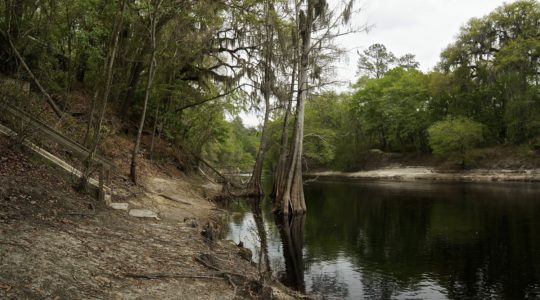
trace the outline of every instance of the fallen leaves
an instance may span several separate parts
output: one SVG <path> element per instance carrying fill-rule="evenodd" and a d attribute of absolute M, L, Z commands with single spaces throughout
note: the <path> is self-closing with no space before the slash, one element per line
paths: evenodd
<path fill-rule="evenodd" d="M 0 289 L 2 289 L 7 293 L 14 287 L 12 286 L 11 285 L 6 283 L 0 282 Z"/>

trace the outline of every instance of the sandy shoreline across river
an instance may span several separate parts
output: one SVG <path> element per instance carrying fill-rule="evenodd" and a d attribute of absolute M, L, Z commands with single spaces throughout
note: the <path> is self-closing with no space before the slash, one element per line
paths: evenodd
<path fill-rule="evenodd" d="M 540 182 L 540 169 L 525 169 L 521 170 L 499 169 L 477 169 L 458 171 L 440 171 L 433 168 L 425 167 L 390 167 L 375 170 L 352 172 L 328 171 L 324 171 L 307 173 L 306 176 L 313 177 L 335 177 L 353 179 L 372 179 L 385 180 L 408 181 L 422 180 L 443 181 L 462 181 L 485 182 Z"/>

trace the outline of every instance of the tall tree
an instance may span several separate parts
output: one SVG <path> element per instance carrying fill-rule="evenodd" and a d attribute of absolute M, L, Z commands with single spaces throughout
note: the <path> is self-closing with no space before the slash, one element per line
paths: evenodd
<path fill-rule="evenodd" d="M 104 75 L 101 84 L 104 80 L 105 87 L 102 91 L 100 84 L 96 84 L 96 97 L 102 95 L 101 106 L 99 110 L 96 123 L 92 142 L 88 156 L 85 160 L 83 174 L 80 181 L 79 188 L 86 191 L 87 182 L 92 170 L 92 161 L 101 142 L 102 136 L 102 126 L 105 116 L 107 106 L 109 99 L 112 84 L 114 67 L 119 46 L 119 39 L 124 20 L 124 14 L 127 0 L 121 0 L 119 9 L 115 15 L 114 24 L 111 33 L 108 53 L 103 70 Z"/>
<path fill-rule="evenodd" d="M 287 215 L 291 212 L 293 214 L 300 214 L 305 213 L 306 209 L 305 200 L 303 191 L 302 168 L 302 160 L 304 120 L 304 112 L 308 89 L 308 80 L 309 56 L 311 48 L 311 38 L 313 25 L 316 18 L 315 11 L 315 0 L 308 0 L 304 9 L 297 9 L 297 17 L 298 37 L 300 41 L 298 76 L 298 86 L 296 110 L 296 117 L 292 141 L 290 156 L 290 164 L 288 172 L 286 175 L 283 192 L 279 194 L 281 198 L 276 198 L 275 203 L 281 206 L 279 210 L 282 214 Z M 317 0 L 318 5 L 324 5 L 320 8 L 320 12 L 326 9 L 326 2 L 319 3 Z"/>
<path fill-rule="evenodd" d="M 271 95 L 273 80 L 272 66 L 274 47 L 274 25 L 272 12 L 274 4 L 273 1 L 266 0 L 264 3 L 264 13 L 265 17 L 264 26 L 263 40 L 261 44 L 262 50 L 262 80 L 260 89 L 264 100 L 264 118 L 263 122 L 260 142 L 251 178 L 247 186 L 247 193 L 251 196 L 258 196 L 263 194 L 261 183 L 264 159 L 268 143 L 268 126 L 270 117 L 271 107 L 270 99 Z"/>
<path fill-rule="evenodd" d="M 448 106 L 450 115 L 467 117 L 486 125 L 490 132 L 491 139 L 501 142 L 521 143 L 540 134 L 538 83 L 540 76 L 540 6 L 539 1 L 529 0 L 522 0 L 503 5 L 483 18 L 473 18 L 461 30 L 455 41 L 442 52 L 439 70 L 450 76 L 451 97 Z"/>
<path fill-rule="evenodd" d="M 408 53 L 397 59 L 397 66 L 406 69 L 417 69 L 420 65 L 418 61 L 416 59 L 415 55 Z"/>
<path fill-rule="evenodd" d="M 357 52 L 359 56 L 357 64 L 357 74 L 365 76 L 369 78 L 381 78 L 391 69 L 397 66 L 408 69 L 415 69 L 419 67 L 419 64 L 416 60 L 415 55 L 409 53 L 399 57 L 397 57 L 382 44 L 373 44 L 361 53 Z"/>
<path fill-rule="evenodd" d="M 391 67 L 397 59 L 393 53 L 387 50 L 385 46 L 381 44 L 373 44 L 363 51 L 363 53 L 358 52 L 359 57 L 357 65 L 358 70 L 358 74 L 361 74 L 371 78 L 381 78 Z"/>
<path fill-rule="evenodd" d="M 137 156 L 139 151 L 142 133 L 144 126 L 149 99 L 152 88 L 152 84 L 157 66 L 156 57 L 156 28 L 161 5 L 164 0 L 156 0 L 148 2 L 148 14 L 150 17 L 150 30 L 149 28 L 151 51 L 147 80 L 145 92 L 144 103 L 138 128 L 136 139 L 133 150 L 130 167 L 130 178 L 133 183 L 137 183 Z"/>
<path fill-rule="evenodd" d="M 305 103 L 311 88 L 309 82 L 321 78 L 323 68 L 313 62 L 326 56 L 331 59 L 336 56 L 324 52 L 336 53 L 331 42 L 337 37 L 346 33 L 340 32 L 338 29 L 341 24 L 348 22 L 353 8 L 354 1 L 342 2 L 343 6 L 337 6 L 330 11 L 326 0 L 295 1 L 295 10 L 296 29 L 293 38 L 299 41 L 298 53 L 296 105 L 294 126 L 283 184 L 277 192 L 274 207 L 275 211 L 284 215 L 293 214 L 303 214 L 307 211 L 303 190 L 303 181 L 302 177 L 303 167 L 303 150 Z M 312 38 L 315 31 L 315 42 L 312 44 Z"/>
<path fill-rule="evenodd" d="M 289 91 L 280 100 L 286 107 L 284 111 L 283 121 L 281 134 L 281 138 L 279 146 L 279 157 L 274 178 L 274 181 L 271 196 L 277 199 L 281 199 L 281 193 L 285 192 L 286 175 L 288 174 L 287 170 L 290 144 L 289 139 L 289 126 L 292 115 L 292 110 L 296 80 L 296 75 L 298 64 L 297 50 L 295 44 L 293 44 L 292 71 L 290 76 Z"/>

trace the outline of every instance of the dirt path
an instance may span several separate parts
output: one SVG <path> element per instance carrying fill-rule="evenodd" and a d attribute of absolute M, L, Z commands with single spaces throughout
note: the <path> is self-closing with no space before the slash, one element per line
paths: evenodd
<path fill-rule="evenodd" d="M 158 213 L 160 218 L 171 221 L 182 222 L 187 218 L 193 218 L 206 221 L 213 218 L 219 218 L 218 213 L 220 210 L 203 196 L 206 195 L 219 193 L 220 187 L 216 185 L 197 183 L 180 179 L 152 177 L 145 180 L 144 185 L 145 190 L 144 195 L 145 196 L 134 198 L 129 201 L 130 207 L 137 208 L 144 208 L 149 209 Z"/>
<path fill-rule="evenodd" d="M 159 213 L 160 220 L 133 218 L 125 211 L 111 209 L 89 197 L 78 194 L 71 188 L 74 180 L 51 166 L 3 148 L 0 142 L 0 299 L 206 299 L 267 298 L 269 290 L 258 286 L 256 269 L 252 264 L 239 256 L 237 246 L 227 241 L 208 241 L 201 235 L 202 225 L 205 221 L 218 217 L 222 212 L 204 198 L 205 193 L 211 193 L 214 187 L 166 178 L 151 178 L 145 182 L 145 187 L 139 195 L 126 197 L 131 206 L 155 210 Z M 205 255 L 211 255 L 214 260 L 211 268 L 197 260 Z M 274 287 L 272 291 L 276 298 L 290 298 L 282 290 Z M 198 227 L 191 222 L 185 223 L 183 218 L 197 218 Z M 223 276 L 223 272 L 237 275 Z M 147 278 L 133 278 L 139 276 Z"/>

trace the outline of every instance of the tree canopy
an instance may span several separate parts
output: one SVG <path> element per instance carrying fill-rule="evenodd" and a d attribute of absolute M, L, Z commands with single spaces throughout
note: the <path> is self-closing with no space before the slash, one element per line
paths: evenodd
<path fill-rule="evenodd" d="M 353 91 L 334 96 L 333 108 L 340 111 L 340 127 L 331 122 L 326 125 L 317 117 L 308 112 L 307 126 L 317 124 L 325 136 L 346 137 L 346 142 L 341 143 L 339 137 L 329 144 L 334 147 L 319 150 L 325 162 L 319 158 L 314 166 L 357 166 L 369 149 L 378 149 L 388 152 L 446 153 L 446 156 L 455 156 L 456 151 L 449 145 L 456 145 L 459 134 L 454 134 L 454 129 L 475 136 L 465 143 L 467 149 L 478 146 L 521 145 L 534 148 L 540 135 L 540 58 L 539 54 L 540 28 L 540 2 L 532 0 L 523 0 L 503 5 L 484 17 L 471 19 L 460 31 L 455 40 L 441 54 L 441 60 L 434 70 L 427 72 L 419 71 L 413 55 L 406 54 L 400 59 L 383 45 L 375 44 L 359 54 L 358 69 L 359 78 Z M 310 138 L 306 140 L 306 148 L 316 147 L 308 143 L 321 143 Z M 436 142 L 436 134 L 444 139 Z M 318 103 L 318 98 L 312 98 L 313 103 Z M 325 109 L 329 114 L 333 109 Z"/>
<path fill-rule="evenodd" d="M 339 1 L 339 5 L 325 1 L 237 0 L 215 1 L 128 0 L 52 1 L 9 0 L 0 3 L 0 73 L 32 82 L 33 90 L 40 91 L 58 116 L 78 116 L 80 130 L 72 130 L 85 145 L 98 147 L 101 134 L 109 134 L 112 127 L 129 135 L 136 133 L 135 141 L 142 141 L 141 149 L 133 148 L 133 161 L 148 149 L 151 153 L 157 141 L 174 149 L 182 149 L 192 162 L 181 164 L 187 169 L 196 169 L 196 157 L 205 159 L 227 170 L 235 165 L 242 171 L 249 171 L 249 164 L 255 164 L 253 181 L 259 181 L 263 165 L 277 172 L 276 182 L 296 187 L 295 195 L 301 194 L 299 175 L 307 168 L 357 168 L 364 154 L 370 150 L 405 153 L 440 153 L 440 143 L 435 143 L 436 131 L 482 126 L 482 146 L 507 145 L 537 145 L 540 134 L 540 2 L 533 0 L 522 0 L 503 5 L 484 17 L 472 19 L 460 29 L 454 41 L 444 49 L 434 70 L 423 72 L 413 54 L 395 54 L 383 44 L 375 44 L 359 52 L 357 66 L 359 78 L 351 91 L 339 94 L 328 88 L 333 81 L 333 65 L 344 51 L 334 40 L 351 29 L 345 25 L 354 15 L 354 1 Z M 257 111 L 264 121 L 259 128 L 246 128 L 237 117 L 246 110 Z M 151 135 L 151 142 L 145 141 L 145 135 Z M 469 148 L 480 144 L 467 142 Z"/>

